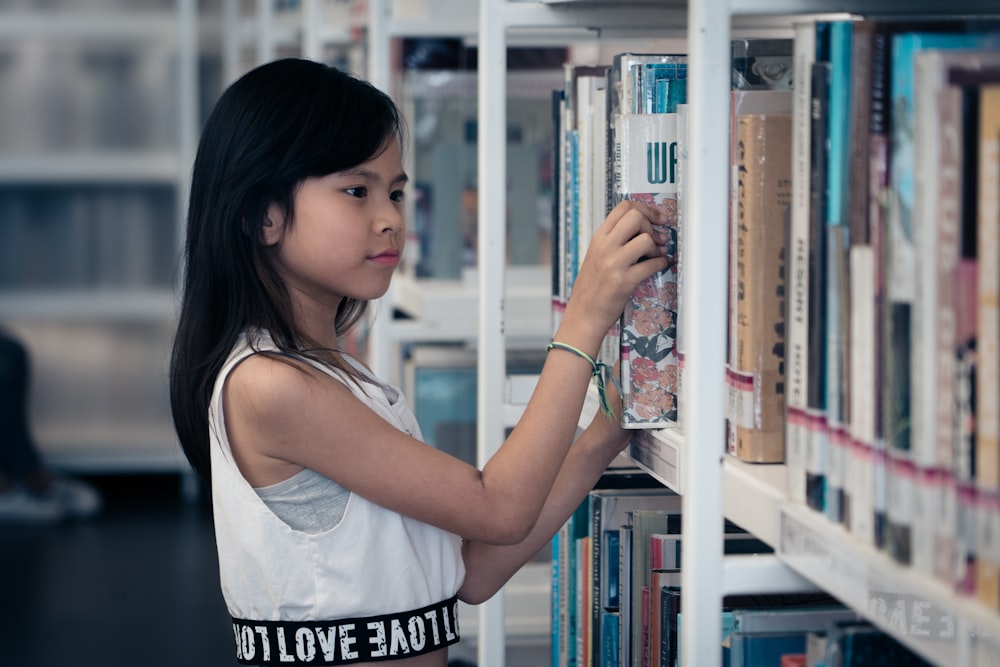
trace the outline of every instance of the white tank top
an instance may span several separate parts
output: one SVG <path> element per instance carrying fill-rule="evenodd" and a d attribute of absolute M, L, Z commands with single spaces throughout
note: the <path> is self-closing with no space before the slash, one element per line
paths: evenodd
<path fill-rule="evenodd" d="M 209 409 L 213 508 L 223 594 L 230 614 L 235 618 L 268 621 L 329 620 L 390 614 L 436 604 L 457 594 L 465 573 L 459 536 L 379 506 L 351 492 L 343 518 L 334 528 L 313 535 L 292 529 L 267 507 L 239 470 L 233 457 L 224 423 L 222 390 L 226 377 L 236 365 L 255 351 L 243 335 L 217 377 Z M 353 394 L 391 424 L 420 438 L 420 432 L 415 418 L 397 388 L 367 383 L 364 390 L 329 368 L 313 364 L 350 388 Z M 256 350 L 277 350 L 267 334 L 253 337 Z"/>

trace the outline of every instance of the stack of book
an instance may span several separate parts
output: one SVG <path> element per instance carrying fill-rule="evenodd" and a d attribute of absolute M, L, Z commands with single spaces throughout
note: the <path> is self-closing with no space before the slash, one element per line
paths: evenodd
<path fill-rule="evenodd" d="M 1000 143 L 1000 36 L 995 25 L 956 20 L 859 19 L 801 22 L 795 29 L 796 86 L 794 91 L 792 203 L 788 231 L 788 345 L 785 432 L 789 495 L 846 527 L 856 538 L 886 551 L 892 558 L 1000 607 L 1000 513 L 994 500 L 1000 493 L 1000 332 L 998 263 Z"/>

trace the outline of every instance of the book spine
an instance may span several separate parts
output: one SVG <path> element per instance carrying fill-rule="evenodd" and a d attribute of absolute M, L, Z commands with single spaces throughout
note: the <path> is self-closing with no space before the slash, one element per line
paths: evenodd
<path fill-rule="evenodd" d="M 571 275 L 574 283 L 591 237 L 593 225 L 592 217 L 593 203 L 593 164 L 596 159 L 592 152 L 594 127 L 591 106 L 594 93 L 595 77 L 581 73 L 576 76 L 575 94 L 576 170 L 576 196 L 574 204 L 577 213 L 575 221 L 573 263 Z"/>
<path fill-rule="evenodd" d="M 885 381 L 886 437 L 888 457 L 887 492 L 887 551 L 895 560 L 908 565 L 912 560 L 912 538 L 915 473 L 911 450 L 910 410 L 912 329 L 911 321 L 913 304 L 914 252 L 911 230 L 912 193 L 912 134 L 903 128 L 912 128 L 910 70 L 912 66 L 911 50 L 899 40 L 910 36 L 895 36 L 893 40 L 891 94 L 893 106 L 890 164 L 890 182 L 886 245 L 886 284 L 887 316 L 883 355 L 887 361 Z"/>
<path fill-rule="evenodd" d="M 674 513 L 669 510 L 637 510 L 631 513 L 632 535 L 632 547 L 630 569 L 632 604 L 628 611 L 631 615 L 633 627 L 639 626 L 641 632 L 633 634 L 631 638 L 633 655 L 632 660 L 633 667 L 641 667 L 649 660 L 649 607 L 650 603 L 649 590 L 652 580 L 651 536 L 655 534 L 664 533 L 669 529 L 669 516 Z"/>
<path fill-rule="evenodd" d="M 884 423 L 884 396 L 885 368 L 884 343 L 886 319 L 885 278 L 886 197 L 888 191 L 889 158 L 890 144 L 887 132 L 890 107 L 888 100 L 890 41 L 885 31 L 877 30 L 873 36 L 871 52 L 871 111 L 869 135 L 869 177 L 867 194 L 869 210 L 869 231 L 875 259 L 875 278 L 873 283 L 875 298 L 875 323 L 873 344 L 875 357 L 874 374 L 874 439 L 872 443 L 873 478 L 873 511 L 872 526 L 875 547 L 881 549 L 886 549 L 887 503 L 887 458 Z"/>
<path fill-rule="evenodd" d="M 619 650 L 619 646 L 621 639 L 619 636 L 619 622 L 617 613 L 608 611 L 602 614 L 601 630 L 602 646 L 600 667 L 618 667 Z"/>
<path fill-rule="evenodd" d="M 676 196 L 677 216 L 676 268 L 677 284 L 676 334 L 675 339 L 675 353 L 677 361 L 676 372 L 676 409 L 679 418 L 683 413 L 684 351 L 684 257 L 685 198 L 688 158 L 688 104 L 678 104 L 676 113 L 677 123 L 678 160 Z M 681 427 L 681 418 L 677 419 L 677 426 Z"/>
<path fill-rule="evenodd" d="M 565 165 L 564 137 L 562 123 L 564 100 L 563 90 L 559 89 L 552 92 L 552 110 L 554 157 L 552 164 L 552 181 L 554 188 L 552 200 L 552 227 L 551 250 L 552 292 L 552 315 L 551 330 L 553 334 L 558 328 L 564 306 L 562 247 L 564 240 L 561 222 L 563 218 L 565 207 L 564 177 Z"/>
<path fill-rule="evenodd" d="M 904 564 L 912 563 L 913 533 L 913 514 L 916 472 L 912 448 L 912 381 L 911 366 L 916 255 L 912 236 L 914 211 L 916 203 L 913 156 L 914 147 L 915 69 L 914 62 L 915 54 L 928 49 L 951 51 L 974 48 L 989 43 L 991 38 L 973 34 L 939 34 L 920 32 L 895 35 L 892 39 L 891 74 L 892 123 L 891 180 L 887 238 L 888 255 L 886 288 L 889 307 L 886 336 L 887 368 L 886 439 L 890 457 L 890 474 L 888 480 L 889 554 Z"/>
<path fill-rule="evenodd" d="M 642 611 L 641 620 L 642 629 L 641 638 L 641 659 L 638 667 L 650 667 L 651 651 L 651 591 L 650 586 L 642 586 L 641 593 L 642 603 L 641 607 Z"/>
<path fill-rule="evenodd" d="M 808 434 L 806 414 L 808 377 L 809 240 L 810 129 L 811 77 L 799 74 L 793 92 L 792 187 L 789 230 L 787 243 L 788 283 L 786 306 L 787 341 L 786 346 L 786 412 L 785 441 L 788 496 L 790 500 L 802 503 L 806 502 L 806 465 L 808 445 Z M 794 71 L 798 73 L 810 72 L 815 56 L 815 24 L 811 20 L 794 24 Z"/>
<path fill-rule="evenodd" d="M 583 614 L 586 618 L 586 624 L 593 628 L 593 634 L 588 638 L 592 645 L 588 645 L 587 651 L 599 655 L 602 646 L 600 637 L 602 625 L 601 620 L 603 608 L 600 590 L 605 582 L 602 582 L 602 572 L 605 567 L 605 559 L 611 555 L 603 550 L 606 543 L 603 538 L 606 532 L 605 524 L 611 519 L 605 515 L 604 500 L 599 496 L 592 496 L 589 535 L 591 539 L 588 559 L 589 603 Z M 615 530 L 615 526 L 607 526 L 607 530 Z M 624 573 L 619 569 L 619 579 Z"/>
<path fill-rule="evenodd" d="M 561 637 L 564 619 L 564 613 L 562 599 L 562 585 L 560 579 L 562 572 L 562 565 L 561 548 L 567 528 L 565 524 L 562 528 L 553 535 L 551 542 L 551 573 L 550 596 L 550 667 L 558 667 L 562 666 Z"/>
<path fill-rule="evenodd" d="M 869 148 L 872 87 L 872 46 L 876 23 L 869 21 L 852 22 L 850 111 L 849 128 L 850 154 L 849 160 L 850 178 L 846 207 L 849 236 L 848 278 L 850 286 L 848 302 L 850 335 L 845 343 L 847 380 L 846 405 L 848 446 L 845 453 L 844 524 L 851 533 L 866 543 L 873 544 L 873 501 L 874 485 L 872 448 L 874 439 L 872 422 L 876 387 L 873 374 L 875 360 L 871 350 L 874 334 L 874 260 L 869 229 Z M 864 281 L 858 279 L 855 272 L 863 272 Z"/>
<path fill-rule="evenodd" d="M 937 100 L 939 123 L 938 132 L 941 164 L 940 195 L 937 202 L 937 247 L 933 249 L 937 259 L 936 292 L 936 326 L 930 331 L 934 338 L 934 366 L 938 395 L 934 407 L 933 444 L 939 481 L 931 509 L 932 541 L 932 571 L 940 581 L 950 584 L 953 578 L 955 557 L 956 495 L 954 425 L 955 419 L 955 362 L 954 351 L 957 341 L 957 321 L 955 295 L 957 287 L 956 274 L 961 248 L 962 206 L 962 160 L 963 142 L 962 119 L 963 95 L 959 89 L 949 86 L 944 89 Z"/>
<path fill-rule="evenodd" d="M 631 607 L 632 574 L 631 569 L 632 549 L 631 526 L 621 526 L 620 531 L 620 544 L 621 548 L 619 552 L 620 564 L 620 610 L 619 619 L 620 626 L 619 659 L 619 665 L 626 666 L 631 664 L 632 654 L 632 644 L 631 639 L 634 629 L 629 611 Z"/>
<path fill-rule="evenodd" d="M 875 438 L 873 397 L 877 390 L 875 382 L 876 350 L 874 343 L 876 316 L 875 288 L 876 258 L 874 247 L 868 244 L 856 244 L 850 248 L 850 291 L 851 313 L 850 317 L 851 341 L 849 356 L 851 383 L 850 427 L 848 453 L 846 460 L 846 478 L 850 492 L 849 501 L 846 507 L 846 525 L 851 533 L 867 544 L 874 544 L 874 472 L 873 443 Z"/>
<path fill-rule="evenodd" d="M 941 163 L 942 152 L 938 134 L 940 129 L 956 130 L 955 126 L 944 128 L 937 103 L 942 87 L 942 64 L 937 53 L 931 58 L 925 53 L 915 59 L 913 160 L 916 166 L 913 177 L 915 206 L 911 215 L 914 253 L 913 296 L 911 330 L 911 406 L 912 424 L 910 441 L 912 458 L 917 475 L 913 493 L 912 564 L 917 571 L 930 574 L 934 569 L 932 513 L 937 500 L 937 460 L 935 446 L 937 403 L 947 401 L 950 407 L 949 387 L 939 382 L 936 372 L 938 325 L 950 326 L 946 311 L 938 311 L 938 282 L 945 267 L 939 264 L 940 256 L 936 250 L 945 226 L 938 218 L 938 204 L 946 174 Z M 958 243 L 952 233 L 952 242 Z"/>
<path fill-rule="evenodd" d="M 730 374 L 738 380 L 731 385 L 736 389 L 735 411 L 730 414 L 736 439 L 735 455 L 742 460 L 757 462 L 781 462 L 784 458 L 784 278 L 785 250 L 784 217 L 791 198 L 791 116 L 786 114 L 752 114 L 738 117 L 736 153 L 737 171 L 737 215 L 735 219 L 737 280 L 735 329 L 738 342 Z"/>
<path fill-rule="evenodd" d="M 811 68 L 810 148 L 811 173 L 810 188 L 808 338 L 807 420 L 809 437 L 806 477 L 806 499 L 809 506 L 818 511 L 823 511 L 826 498 L 827 433 L 825 411 L 825 358 L 823 340 L 825 312 L 826 235 L 822 232 L 827 195 L 827 166 L 828 126 L 827 122 L 830 63 L 820 58 L 821 48 L 821 24 L 817 24 L 817 60 Z"/>
<path fill-rule="evenodd" d="M 825 215 L 825 227 L 827 235 L 826 308 L 826 326 L 825 330 L 826 362 L 825 385 L 827 424 L 829 432 L 827 450 L 827 491 L 825 511 L 832 522 L 842 522 L 844 499 L 844 460 L 846 448 L 846 406 L 845 393 L 847 386 L 845 355 L 849 314 L 847 304 L 848 282 L 847 273 L 849 245 L 849 227 L 846 222 L 849 187 L 849 157 L 850 101 L 852 65 L 851 58 L 852 26 L 849 21 L 837 21 L 830 24 L 830 83 L 828 93 L 828 132 L 827 203 Z"/>
<path fill-rule="evenodd" d="M 621 321 L 621 380 L 623 404 L 622 425 L 627 428 L 662 428 L 676 425 L 677 365 L 675 345 L 677 303 L 676 260 L 676 217 L 677 127 L 675 114 L 632 114 L 619 117 L 623 139 L 621 145 L 621 198 L 643 202 L 662 211 L 667 219 L 665 226 L 672 235 L 673 252 L 667 256 L 669 266 L 641 283 L 626 304 Z"/>
<path fill-rule="evenodd" d="M 1000 536 L 995 531 L 1000 525 L 1000 406 L 1000 193 L 1000 87 L 992 85 L 982 87 L 979 100 L 979 146 L 977 220 L 977 254 L 978 282 L 976 350 L 977 357 L 975 393 L 976 455 L 976 478 L 985 528 L 980 530 L 981 541 L 977 546 L 977 566 L 976 585 L 979 599 L 993 608 L 1000 606 Z"/>
<path fill-rule="evenodd" d="M 956 311 L 955 384 L 954 458 L 957 512 L 955 538 L 954 587 L 957 592 L 970 596 L 975 595 L 977 560 L 976 552 L 977 514 L 975 440 L 975 394 L 976 360 L 977 262 L 973 243 L 965 243 L 963 233 L 963 251 L 956 268 L 954 299 Z M 975 223 L 966 223 L 973 216 L 966 212 L 963 216 L 963 228 L 972 227 L 974 239 Z"/>

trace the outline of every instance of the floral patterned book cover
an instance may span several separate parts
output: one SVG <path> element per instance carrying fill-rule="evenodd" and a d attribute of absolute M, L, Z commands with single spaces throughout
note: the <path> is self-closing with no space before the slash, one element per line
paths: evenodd
<path fill-rule="evenodd" d="M 641 283 L 627 304 L 620 324 L 621 381 L 624 406 L 621 424 L 628 428 L 664 428 L 678 425 L 677 403 L 679 394 L 678 356 L 676 348 L 678 303 L 677 185 L 678 165 L 676 112 L 643 114 L 623 114 L 616 119 L 621 130 L 615 134 L 622 139 L 618 148 L 618 193 L 621 198 L 642 201 L 662 211 L 671 235 L 667 268 Z"/>

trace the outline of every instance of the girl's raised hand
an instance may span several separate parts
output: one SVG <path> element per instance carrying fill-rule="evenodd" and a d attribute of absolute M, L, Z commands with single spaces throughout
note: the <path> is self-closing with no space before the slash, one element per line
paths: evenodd
<path fill-rule="evenodd" d="M 656 209 L 643 203 L 625 200 L 619 203 L 594 233 L 574 283 L 572 292 L 563 317 L 563 324 L 571 319 L 573 326 L 596 327 L 601 338 L 622 313 L 627 300 L 639 283 L 668 266 L 664 248 L 669 239 L 663 226 L 666 222 L 664 215 Z"/>

